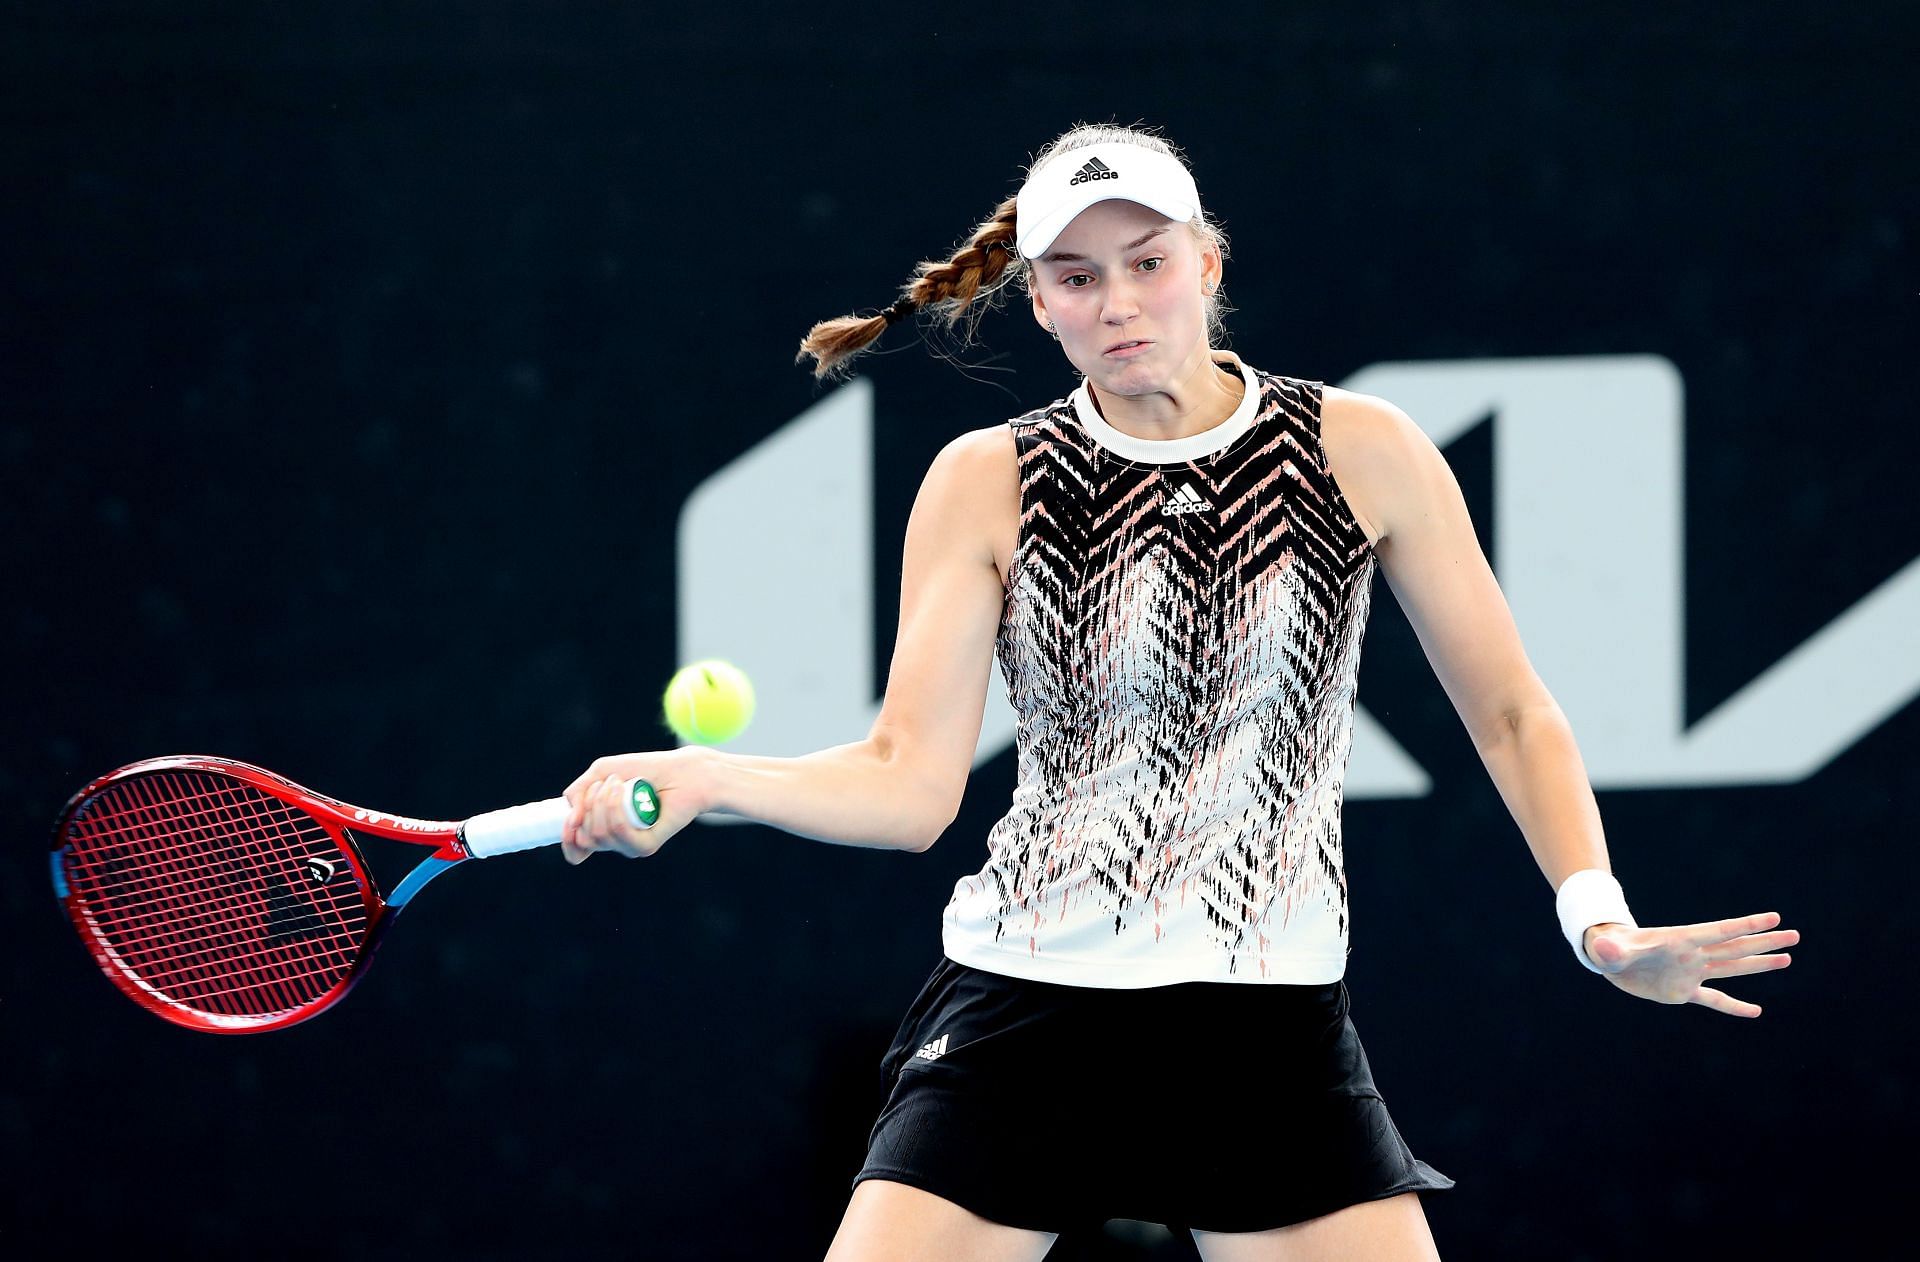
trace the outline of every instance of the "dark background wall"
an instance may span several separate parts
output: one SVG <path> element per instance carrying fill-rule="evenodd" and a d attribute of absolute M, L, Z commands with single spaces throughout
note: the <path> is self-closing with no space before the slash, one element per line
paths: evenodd
<path fill-rule="evenodd" d="M 877 1105 L 877 1060 L 939 949 L 937 912 L 1012 790 L 1010 754 L 978 770 L 956 825 L 924 856 L 823 845 L 762 828 L 692 828 L 646 864 L 525 856 L 454 876 L 423 895 L 352 999 L 315 1023 L 255 1040 L 188 1035 L 133 1009 L 93 972 L 48 896 L 46 830 L 61 801 L 95 773 L 164 751 L 227 753 L 368 806 L 439 817 L 556 793 L 596 754 L 661 744 L 653 706 L 675 659 L 671 581 L 644 592 L 621 579 L 639 561 L 670 577 L 674 525 L 687 491 L 820 397 L 791 353 L 813 319 L 876 305 L 1013 189 L 1027 155 L 1077 119 L 1154 122 L 1183 146 L 1233 238 L 1231 344 L 1260 368 L 1333 382 L 1375 361 L 1657 352 L 1686 380 L 1687 717 L 1703 714 L 1912 560 L 1920 545 L 1909 381 L 1916 331 L 1915 12 L 1906 3 L 1544 6 L 1510 2 L 835 10 L 618 4 L 218 5 L 9 5 L 1 27 L 0 531 L 5 561 L 0 1000 L 0 1249 L 24 1257 L 61 1239 L 223 1256 L 818 1257 L 837 1223 Z M 1904 1226 L 1896 1162 L 1916 1122 L 1905 933 L 1914 868 L 1910 705 L 1799 784 L 1601 793 L 1611 853 L 1642 924 L 1779 910 L 1805 937 L 1790 971 L 1725 984 L 1767 1010 L 1757 1022 L 1633 1001 L 1577 967 L 1552 926 L 1551 896 L 1386 591 L 1379 592 L 1360 697 L 1436 780 L 1426 799 L 1348 804 L 1355 1017 L 1403 1134 L 1459 1187 L 1426 1202 L 1443 1255 L 1462 1258 L 1680 1258 L 1703 1248 L 1837 1256 Z M 921 473 L 946 439 L 1065 393 L 1071 369 L 1025 317 L 990 319 L 963 372 L 896 336 L 863 370 L 877 387 L 877 661 L 891 649 L 901 528 Z M 1062 1241 L 1054 1256 L 1192 1256 L 1188 1243 L 1123 1243 L 1118 1234 Z M 1488 508 L 1484 439 L 1449 449 L 1477 517 Z M 1890 680 L 1916 653 L 1910 626 L 1885 643 Z"/>

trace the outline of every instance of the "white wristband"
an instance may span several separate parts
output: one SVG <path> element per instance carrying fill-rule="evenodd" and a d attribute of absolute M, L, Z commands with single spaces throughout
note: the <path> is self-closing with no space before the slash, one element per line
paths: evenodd
<path fill-rule="evenodd" d="M 1584 946 L 1585 931 L 1595 924 L 1616 923 L 1638 928 L 1628 909 L 1621 886 L 1610 872 L 1600 869 L 1584 869 L 1573 874 L 1564 881 L 1556 895 L 1556 910 L 1562 931 L 1582 965 L 1592 972 L 1604 972 L 1589 959 Z"/>

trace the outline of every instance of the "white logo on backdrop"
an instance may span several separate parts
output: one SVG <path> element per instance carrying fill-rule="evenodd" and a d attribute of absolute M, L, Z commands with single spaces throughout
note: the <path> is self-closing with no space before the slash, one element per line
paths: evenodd
<path fill-rule="evenodd" d="M 1652 355 L 1378 364 L 1338 384 L 1393 401 L 1442 447 L 1483 421 L 1493 424 L 1493 564 L 1535 667 L 1569 716 L 1593 785 L 1603 789 L 1795 782 L 1813 773 L 1920 694 L 1920 557 L 1911 562 L 1692 725 L 1684 724 L 1683 391 L 1672 363 Z M 754 725 L 731 749 L 792 756 L 865 738 L 880 709 L 875 687 L 871 382 L 856 378 L 706 480 L 684 505 L 678 532 L 678 657 L 727 657 L 751 673 L 758 701 Z M 1412 798 L 1430 790 L 1428 776 L 1361 706 L 1346 796 Z M 975 765 L 1012 746 L 1016 721 L 997 673 L 989 690 Z M 1756 589 L 1756 599 L 1791 599 L 1791 586 Z"/>

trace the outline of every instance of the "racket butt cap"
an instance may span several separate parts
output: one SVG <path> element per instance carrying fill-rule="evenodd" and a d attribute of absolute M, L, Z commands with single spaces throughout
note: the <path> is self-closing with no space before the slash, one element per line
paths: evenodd
<path fill-rule="evenodd" d="M 638 828 L 650 828 L 657 822 L 660 812 L 657 795 L 649 782 L 636 778 L 630 782 L 624 800 L 629 823 Z"/>

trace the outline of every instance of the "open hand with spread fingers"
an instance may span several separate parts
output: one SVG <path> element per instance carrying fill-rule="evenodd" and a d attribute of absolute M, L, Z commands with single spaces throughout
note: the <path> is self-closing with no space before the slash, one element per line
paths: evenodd
<path fill-rule="evenodd" d="M 1733 1016 L 1759 1017 L 1761 1006 L 1738 1000 L 1703 982 L 1787 968 L 1792 961 L 1788 954 L 1766 954 L 1799 942 L 1798 930 L 1775 930 L 1782 917 L 1772 912 L 1682 926 L 1634 927 L 1611 923 L 1592 926 L 1585 932 L 1584 947 L 1590 959 L 1615 986 L 1634 995 L 1667 1004 L 1696 1003 Z"/>

